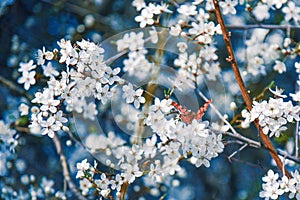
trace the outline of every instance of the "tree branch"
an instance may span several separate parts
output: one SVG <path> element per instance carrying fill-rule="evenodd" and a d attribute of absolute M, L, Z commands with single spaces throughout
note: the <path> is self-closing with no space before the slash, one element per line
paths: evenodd
<path fill-rule="evenodd" d="M 238 30 L 246 30 L 258 28 L 267 29 L 284 29 L 282 30 L 289 29 L 300 29 L 300 26 L 294 25 L 272 25 L 258 24 L 255 24 L 251 25 L 229 25 L 225 26 L 229 29 Z"/>
<path fill-rule="evenodd" d="M 24 96 L 30 101 L 32 98 L 28 93 L 13 82 L 0 75 L 0 84 L 1 84 L 5 86 L 13 92 L 14 92 L 19 95 L 22 96 Z"/>
<path fill-rule="evenodd" d="M 214 3 L 216 17 L 219 24 L 220 24 L 227 50 L 229 54 L 229 58 L 226 60 L 231 63 L 232 67 L 235 77 L 240 89 L 244 100 L 249 111 L 250 110 L 252 109 L 252 102 L 246 88 L 243 80 L 239 71 L 239 70 L 234 54 L 230 39 L 229 34 L 225 25 L 225 24 L 220 8 L 218 4 L 218 0 L 213 0 L 213 5 Z M 283 164 L 276 151 L 273 145 L 268 136 L 264 134 L 260 125 L 259 124 L 259 123 L 257 118 L 254 122 L 265 145 L 278 167 L 282 172 L 285 175 L 289 178 L 291 178 L 291 176 L 289 172 L 284 168 Z"/>
<path fill-rule="evenodd" d="M 86 199 L 78 190 L 70 175 L 70 172 L 66 157 L 65 156 L 62 147 L 61 143 L 57 135 L 58 134 L 54 134 L 54 136 L 53 141 L 57 152 L 60 157 L 60 162 L 62 167 L 63 173 L 64 178 L 72 192 L 75 194 L 78 199 L 82 200 L 86 200 Z"/>
<path fill-rule="evenodd" d="M 220 112 L 214 105 L 213 103 L 210 103 L 210 106 L 212 109 L 223 122 L 228 126 L 231 131 L 232 132 L 226 132 L 222 134 L 227 135 L 238 140 L 242 142 L 242 144 L 249 144 L 247 145 L 256 148 L 262 148 L 267 149 L 263 146 L 262 146 L 260 142 L 253 140 L 244 136 L 237 132 L 234 128 L 223 116 Z M 282 150 L 278 149 L 277 149 L 276 153 L 282 156 L 299 164 L 300 164 L 300 158 L 299 160 L 297 156 L 292 156 L 290 155 L 286 152 Z M 199 89 L 198 91 L 200 96 L 204 101 L 208 101 L 209 100 Z"/>

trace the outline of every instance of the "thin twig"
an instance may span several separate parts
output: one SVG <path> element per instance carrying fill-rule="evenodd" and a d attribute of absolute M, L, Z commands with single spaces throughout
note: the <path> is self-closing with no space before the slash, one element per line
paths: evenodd
<path fill-rule="evenodd" d="M 233 152 L 229 157 L 228 155 L 228 160 L 231 161 L 231 158 L 237 154 L 237 153 L 241 151 L 249 145 L 246 143 L 244 145 L 240 147 L 237 151 Z"/>
<path fill-rule="evenodd" d="M 15 84 L 14 82 L 10 81 L 4 77 L 0 75 L 0 84 L 4 85 L 5 86 L 13 92 L 14 92 L 19 95 L 21 96 L 25 96 L 30 102 L 32 98 L 25 90 L 24 90 Z"/>
<path fill-rule="evenodd" d="M 230 132 L 225 132 L 224 135 L 227 135 L 240 141 L 244 144 L 249 144 L 247 145 L 258 149 L 262 148 L 266 150 L 268 150 L 258 142 L 254 140 L 247 138 L 239 134 L 234 134 Z M 297 158 L 297 157 L 289 155 L 288 153 L 280 149 L 277 149 L 276 152 L 281 156 L 285 157 L 285 158 L 294 162 L 300 164 L 300 159 Z"/>
<path fill-rule="evenodd" d="M 246 30 L 258 28 L 267 29 L 281 29 L 285 30 L 294 29 L 300 29 L 300 26 L 294 25 L 269 25 L 259 24 L 256 24 L 252 25 L 229 25 L 225 26 L 229 29 L 234 30 Z"/>
<path fill-rule="evenodd" d="M 239 71 L 239 70 L 235 57 L 233 49 L 231 43 L 229 34 L 225 25 L 225 24 L 220 8 L 218 4 L 218 0 L 213 0 L 213 5 L 214 3 L 216 17 L 219 24 L 220 24 L 227 50 L 229 54 L 229 58 L 226 60 L 231 63 L 234 74 L 237 82 L 239 86 L 244 100 L 249 111 L 252 109 L 252 102 L 250 97 L 248 93 L 243 80 Z M 258 120 L 257 118 L 254 122 L 265 145 L 278 167 L 282 172 L 284 174 L 289 178 L 291 178 L 291 176 L 288 170 L 284 169 L 283 164 L 276 151 L 273 145 L 268 136 L 264 134 L 260 125 L 259 124 Z"/>
<path fill-rule="evenodd" d="M 61 143 L 57 135 L 58 134 L 54 134 L 54 136 L 53 141 L 57 152 L 60 157 L 60 162 L 62 167 L 63 173 L 64 178 L 72 192 L 75 194 L 78 199 L 82 200 L 86 200 L 86 199 L 78 190 L 70 175 L 70 172 L 66 157 L 64 154 Z"/>
<path fill-rule="evenodd" d="M 210 104 L 210 106 L 217 115 L 229 128 L 234 134 L 237 134 L 236 130 L 232 127 L 232 126 L 224 117 L 214 105 L 212 101 Z M 200 96 L 203 100 L 207 102 L 209 100 L 199 89 L 198 92 Z"/>
<path fill-rule="evenodd" d="M 227 135 L 233 138 L 237 139 L 243 143 L 241 144 L 249 144 L 247 145 L 256 148 L 260 148 L 267 149 L 263 147 L 260 142 L 253 140 L 242 135 L 236 131 L 229 121 L 227 121 L 217 108 L 215 106 L 213 103 L 210 103 L 210 106 L 212 109 L 217 115 L 229 128 L 232 132 L 225 132 L 221 134 Z M 299 157 L 289 155 L 288 153 L 282 150 L 278 149 L 276 150 L 278 154 L 287 158 L 288 159 L 300 164 L 300 159 L 297 158 Z M 200 96 L 204 101 L 208 101 L 208 99 L 202 92 L 198 90 Z"/>

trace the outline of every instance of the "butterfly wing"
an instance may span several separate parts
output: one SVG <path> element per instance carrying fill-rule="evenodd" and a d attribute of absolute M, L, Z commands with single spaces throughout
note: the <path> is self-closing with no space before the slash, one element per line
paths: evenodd
<path fill-rule="evenodd" d="M 184 122 L 188 124 L 191 124 L 194 119 L 198 120 L 202 119 L 202 118 L 207 110 L 209 105 L 212 101 L 212 99 L 211 99 L 205 103 L 202 107 L 200 107 L 198 111 L 194 113 L 189 111 L 189 110 L 185 108 L 179 104 L 173 101 L 172 102 L 171 104 L 180 112 L 180 119 Z"/>
<path fill-rule="evenodd" d="M 212 101 L 212 99 L 211 99 L 205 103 L 202 107 L 200 107 L 195 116 L 195 119 L 198 120 L 202 119 L 202 118 L 207 110 L 209 105 Z"/>
<path fill-rule="evenodd" d="M 193 118 L 193 116 L 191 112 L 190 111 L 179 104 L 173 101 L 172 102 L 171 104 L 180 112 L 180 119 L 184 122 L 188 124 L 190 124 L 192 122 Z"/>

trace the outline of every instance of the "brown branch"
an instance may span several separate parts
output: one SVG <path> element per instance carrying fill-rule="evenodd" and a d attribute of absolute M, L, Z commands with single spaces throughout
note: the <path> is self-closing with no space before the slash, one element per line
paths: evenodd
<path fill-rule="evenodd" d="M 128 182 L 124 182 L 121 187 L 120 195 L 119 199 L 121 200 L 125 200 L 125 196 L 129 187 L 129 183 Z"/>
<path fill-rule="evenodd" d="M 231 62 L 232 68 L 237 82 L 239 86 L 244 100 L 249 111 L 252 109 L 252 102 L 250 97 L 248 93 L 243 80 L 239 71 L 239 69 L 235 58 L 233 49 L 231 43 L 229 34 L 225 25 L 225 24 L 220 8 L 218 4 L 218 0 L 213 0 L 213 5 L 214 3 L 216 17 L 219 24 L 220 24 L 227 50 L 229 54 L 229 57 L 226 61 Z M 254 122 L 259 132 L 259 134 L 263 141 L 270 154 L 274 160 L 278 167 L 282 172 L 285 175 L 289 178 L 291 178 L 291 176 L 289 172 L 284 168 L 283 164 L 278 155 L 273 145 L 268 136 L 264 134 L 260 125 L 259 124 L 258 120 L 257 118 Z"/>
<path fill-rule="evenodd" d="M 234 128 L 224 117 L 220 112 L 214 105 L 212 102 L 210 105 L 211 108 L 224 123 L 228 126 L 231 131 L 232 132 L 228 132 L 222 133 L 225 135 L 227 135 L 236 139 L 242 142 L 242 144 L 248 144 L 248 146 L 256 148 L 262 148 L 266 150 L 267 150 L 264 145 L 263 147 L 260 142 L 253 140 L 244 136 L 237 132 Z M 300 164 L 300 159 L 298 159 L 298 156 L 294 156 L 290 155 L 286 152 L 279 149 L 276 150 L 277 154 L 278 154 L 282 156 L 299 164 Z M 204 101 L 208 101 L 209 100 L 200 90 L 198 91 L 200 96 Z M 218 131 L 216 130 L 215 130 L 213 131 Z M 220 131 L 220 134 L 223 134 L 221 133 Z"/>
<path fill-rule="evenodd" d="M 30 102 L 32 98 L 24 89 L 21 88 L 13 82 L 0 75 L 0 84 L 4 85 L 5 86 L 13 92 L 14 92 L 18 95 L 23 96 L 25 96 Z"/>
<path fill-rule="evenodd" d="M 70 175 L 70 172 L 66 157 L 64 154 L 61 143 L 57 135 L 58 134 L 54 134 L 54 136 L 53 141 L 57 152 L 60 157 L 60 161 L 62 168 L 63 172 L 63 176 L 68 185 L 72 192 L 76 195 L 77 199 L 83 200 L 87 200 L 86 199 L 78 190 Z"/>

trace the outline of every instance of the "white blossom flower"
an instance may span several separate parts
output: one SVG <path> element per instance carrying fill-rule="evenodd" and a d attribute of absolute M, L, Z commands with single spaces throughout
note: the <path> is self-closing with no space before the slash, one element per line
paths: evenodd
<path fill-rule="evenodd" d="M 87 179 L 85 178 L 79 181 L 80 186 L 79 187 L 83 195 L 87 195 L 89 191 L 89 190 L 92 186 L 92 183 Z"/>
<path fill-rule="evenodd" d="M 158 9 L 161 11 L 159 14 L 162 12 L 171 13 L 172 13 L 174 12 L 169 9 L 168 8 L 169 5 L 167 3 L 163 2 L 162 1 L 160 5 L 157 5 Z"/>
<path fill-rule="evenodd" d="M 192 34 L 197 35 L 199 37 L 204 31 L 204 23 L 200 23 L 192 22 L 192 28 L 189 29 L 189 33 Z"/>
<path fill-rule="evenodd" d="M 155 112 L 150 112 L 149 111 L 148 116 L 145 120 L 145 123 L 150 126 L 151 126 L 152 130 L 157 133 L 161 130 L 162 130 L 163 125 L 164 126 L 166 126 L 166 120 L 163 113 L 159 110 Z"/>
<path fill-rule="evenodd" d="M 163 155 L 169 156 L 167 157 L 173 160 L 174 160 L 178 159 L 181 155 L 179 151 L 179 149 L 181 145 L 179 142 L 174 142 L 172 141 L 168 143 L 168 144 L 161 147 L 160 150 L 162 152 L 162 156 Z"/>
<path fill-rule="evenodd" d="M 300 91 L 298 91 L 294 94 L 292 93 L 288 94 L 294 99 L 292 100 L 296 101 L 300 102 Z"/>
<path fill-rule="evenodd" d="M 180 52 L 183 53 L 185 52 L 188 46 L 187 45 L 185 42 L 180 42 L 176 44 L 178 45 L 177 46 Z"/>
<path fill-rule="evenodd" d="M 23 103 L 19 106 L 19 111 L 21 112 L 20 115 L 23 116 L 28 115 L 29 111 L 29 106 Z"/>
<path fill-rule="evenodd" d="M 85 174 L 84 175 L 85 171 L 87 171 L 90 167 L 90 165 L 87 161 L 87 159 L 82 160 L 79 164 L 78 162 L 76 165 L 77 170 L 78 170 L 76 175 L 76 179 L 79 178 L 83 178 Z"/>
<path fill-rule="evenodd" d="M 175 37 L 180 35 L 180 34 L 182 31 L 181 26 L 179 24 L 175 24 L 177 25 L 174 25 L 170 27 L 170 32 L 169 30 L 170 35 L 175 36 Z"/>
<path fill-rule="evenodd" d="M 46 51 L 44 46 L 43 46 L 41 51 L 40 48 L 37 52 L 38 56 L 37 54 L 37 64 L 39 65 L 43 65 L 45 62 L 45 55 Z"/>
<path fill-rule="evenodd" d="M 151 42 L 155 44 L 158 42 L 158 34 L 154 26 L 153 25 L 152 30 L 149 31 Z"/>
<path fill-rule="evenodd" d="M 277 70 L 279 74 L 283 74 L 281 73 L 286 72 L 286 67 L 284 63 L 278 60 L 276 60 L 275 63 L 276 63 L 273 67 L 273 68 L 276 72 Z"/>
<path fill-rule="evenodd" d="M 208 135 L 208 128 L 207 130 L 208 123 L 207 121 L 205 122 L 206 121 L 202 122 L 198 122 L 198 121 L 194 119 L 190 125 L 192 129 L 193 132 L 199 136 L 203 137 L 207 137 Z"/>
<path fill-rule="evenodd" d="M 135 178 L 138 177 L 142 176 L 143 174 L 143 172 L 139 171 L 138 163 L 137 165 L 136 163 L 134 164 L 125 163 L 120 166 L 120 167 L 125 171 L 121 173 L 121 175 L 124 179 L 130 183 L 134 182 Z"/>
<path fill-rule="evenodd" d="M 289 6 L 284 7 L 282 10 L 283 13 L 285 13 L 285 19 L 286 21 L 290 21 L 292 19 L 297 23 L 299 22 L 300 18 L 300 7 L 295 4 L 295 2 L 291 1 L 289 1 L 287 5 Z"/>
<path fill-rule="evenodd" d="M 286 0 L 273 0 L 265 2 L 269 4 L 275 5 L 277 9 L 280 9 L 282 6 L 284 4 L 288 1 Z M 263 0 L 264 3 L 266 0 Z"/>
<path fill-rule="evenodd" d="M 218 58 L 217 54 L 216 53 L 217 50 L 216 47 L 208 45 L 207 45 L 200 51 L 199 56 L 200 57 L 206 60 L 207 61 L 213 60 L 217 60 Z"/>
<path fill-rule="evenodd" d="M 54 99 L 53 96 L 50 98 L 45 98 L 40 102 L 43 104 L 40 108 L 41 111 L 45 112 L 50 111 L 52 113 L 56 113 L 57 111 L 57 107 L 60 103 L 60 100 Z"/>
<path fill-rule="evenodd" d="M 45 177 L 43 177 L 41 181 L 41 188 L 43 188 L 44 192 L 48 195 L 52 193 L 54 193 L 54 187 L 53 189 L 54 183 L 54 181 L 53 180 L 49 180 Z"/>
<path fill-rule="evenodd" d="M 112 85 L 114 83 L 119 81 L 120 79 L 120 77 L 118 75 L 121 70 L 120 68 L 116 68 L 112 69 L 111 67 L 106 67 L 105 72 L 105 74 L 103 78 L 105 77 L 105 80 L 102 81 L 102 83 L 109 83 L 107 84 Z"/>
<path fill-rule="evenodd" d="M 0 138 L 3 142 L 7 142 L 10 138 L 14 138 L 13 137 L 16 132 L 15 130 L 9 128 L 9 125 L 4 123 L 4 121 L 0 120 Z"/>
<path fill-rule="evenodd" d="M 123 179 L 120 174 L 117 174 L 115 177 L 115 179 L 110 180 L 111 187 L 114 191 L 116 189 L 118 191 L 122 190 L 121 189 L 121 187 L 123 183 Z"/>
<path fill-rule="evenodd" d="M 159 183 L 162 182 L 163 178 L 162 179 L 163 175 L 163 171 L 161 167 L 160 160 L 156 160 L 158 161 L 153 164 L 151 162 L 150 166 L 150 170 L 148 176 L 152 178 L 154 180 Z"/>
<path fill-rule="evenodd" d="M 156 150 L 157 150 L 156 146 L 157 138 L 156 134 L 152 134 L 154 135 L 150 138 L 152 139 L 148 138 L 147 137 L 145 144 L 143 145 L 143 149 L 145 157 L 147 158 L 151 157 L 149 158 L 154 158 L 154 157 L 156 154 Z"/>
<path fill-rule="evenodd" d="M 90 102 L 89 104 L 84 104 L 83 113 L 83 117 L 86 119 L 95 120 L 95 116 L 99 113 L 98 112 L 96 108 L 96 106 L 94 102 Z"/>
<path fill-rule="evenodd" d="M 171 104 L 172 104 L 172 100 L 170 99 L 164 99 L 160 101 L 159 98 L 155 98 L 154 103 L 155 104 L 150 107 L 151 112 L 152 111 L 155 112 L 159 110 L 163 112 L 164 113 L 169 113 L 170 111 L 173 107 Z"/>
<path fill-rule="evenodd" d="M 262 178 L 263 182 L 265 182 L 262 186 L 263 188 L 263 192 L 262 190 L 259 194 L 260 197 L 267 199 L 276 199 L 284 193 L 284 191 L 280 186 L 278 179 L 279 177 L 278 173 L 274 173 L 273 170 L 269 170 L 267 174 L 267 176 L 265 176 Z"/>
<path fill-rule="evenodd" d="M 219 3 L 219 4 L 222 9 L 222 13 L 225 15 L 227 15 L 229 13 L 234 15 L 235 13 L 236 15 L 236 11 L 235 6 L 239 3 L 235 0 L 225 0 L 225 2 L 223 2 L 223 1 Z"/>
<path fill-rule="evenodd" d="M 157 15 L 162 13 L 161 6 L 159 4 L 155 4 L 150 2 L 147 7 L 147 10 L 148 8 L 150 12 Z"/>
<path fill-rule="evenodd" d="M 67 131 L 70 129 L 62 124 L 64 124 L 68 122 L 68 119 L 63 116 L 63 112 L 64 111 L 60 110 L 56 113 L 55 113 L 53 117 L 55 118 L 55 122 L 57 126 L 58 125 L 62 130 Z"/>
<path fill-rule="evenodd" d="M 53 52 L 47 51 L 46 52 L 45 47 L 43 47 L 41 51 L 40 48 L 37 53 L 38 54 L 37 57 L 37 64 L 40 65 L 44 65 L 46 59 L 47 60 L 51 60 L 55 57 L 54 56 Z"/>
<path fill-rule="evenodd" d="M 135 21 L 140 22 L 140 27 L 143 28 L 147 26 L 148 25 L 152 25 L 154 22 L 153 17 L 153 13 L 149 10 L 151 9 L 145 8 L 141 11 L 141 15 L 140 16 L 136 16 L 135 19 Z"/>
<path fill-rule="evenodd" d="M 162 166 L 162 170 L 163 169 L 165 173 L 172 175 L 174 175 L 176 171 L 177 172 L 181 170 L 181 168 L 178 163 L 178 159 L 172 159 L 167 156 L 164 156 L 164 161 Z"/>
<path fill-rule="evenodd" d="M 197 10 L 196 12 L 197 7 L 194 5 L 185 4 L 181 5 L 178 9 L 177 7 L 177 12 L 183 15 L 188 16 L 192 16 L 197 14 Z"/>
<path fill-rule="evenodd" d="M 209 14 L 205 12 L 205 10 L 201 8 L 200 8 L 196 17 L 196 19 L 200 22 L 206 22 L 209 18 Z"/>
<path fill-rule="evenodd" d="M 253 107 L 249 114 L 248 112 L 242 112 L 242 116 L 246 117 L 245 121 L 248 122 L 255 121 L 253 120 L 258 119 L 260 125 L 262 126 L 264 134 L 271 134 L 268 136 L 272 137 L 274 134 L 277 138 L 284 131 L 287 129 L 286 124 L 293 121 L 293 120 L 298 121 L 300 120 L 299 116 L 300 110 L 300 106 L 293 106 L 291 101 L 284 102 L 282 98 L 278 98 L 276 99 L 270 98 L 268 102 L 266 101 L 259 102 L 253 101 Z"/>
<path fill-rule="evenodd" d="M 44 65 L 42 65 L 43 70 L 43 74 L 47 77 L 50 77 L 55 76 L 55 77 L 59 75 L 59 72 L 56 70 L 55 69 L 52 64 L 51 62 L 48 62 L 46 66 Z"/>
<path fill-rule="evenodd" d="M 97 186 L 101 188 L 101 190 L 107 190 L 108 188 L 109 183 L 110 183 L 105 174 L 106 173 L 102 173 L 100 178 L 102 179 L 96 179 L 95 182 L 97 185 Z"/>
<path fill-rule="evenodd" d="M 58 41 L 58 45 L 59 45 L 61 49 L 60 52 L 61 56 L 59 61 L 60 63 L 64 63 L 64 61 L 67 65 L 75 65 L 78 61 L 78 53 L 75 48 L 73 48 L 70 41 L 68 40 L 61 39 L 59 43 Z"/>
<path fill-rule="evenodd" d="M 35 77 L 34 79 L 36 72 L 34 71 L 29 72 L 27 71 L 23 71 L 22 74 L 22 76 L 17 80 L 19 84 L 23 84 L 24 82 L 24 88 L 25 90 L 29 90 L 30 86 L 35 84 L 36 82 Z"/>
<path fill-rule="evenodd" d="M 260 3 L 258 3 L 257 6 L 255 6 L 252 12 L 254 16 L 255 16 L 258 21 L 262 21 L 266 19 L 269 19 L 270 18 L 269 7 L 268 5 Z"/>
<path fill-rule="evenodd" d="M 139 11 L 143 8 L 147 7 L 146 6 L 145 2 L 143 1 L 145 0 L 133 0 L 132 4 L 135 8 L 136 6 L 136 10 Z"/>
<path fill-rule="evenodd" d="M 270 92 L 274 94 L 275 98 L 276 97 L 286 98 L 288 96 L 286 95 L 281 94 L 284 92 L 284 89 L 281 89 L 276 86 L 275 91 L 270 88 L 269 89 Z"/>
<path fill-rule="evenodd" d="M 33 60 L 31 60 L 27 63 L 21 62 L 19 66 L 20 68 L 17 70 L 20 72 L 28 71 L 26 72 L 28 72 L 36 68 L 36 64 L 35 66 Z"/>
<path fill-rule="evenodd" d="M 144 48 L 144 41 L 143 36 L 144 36 L 143 32 L 136 33 L 134 32 L 130 32 L 125 34 L 122 39 L 117 40 L 117 50 L 120 51 L 121 51 L 128 48 L 132 51 L 140 50 Z"/>
<path fill-rule="evenodd" d="M 190 162 L 196 166 L 197 168 L 203 165 L 206 167 L 210 167 L 210 163 L 209 160 L 204 156 L 206 155 L 201 155 L 203 156 L 198 157 L 200 158 L 192 156 L 190 159 Z M 206 152 L 200 151 L 201 153 L 205 153 Z"/>
<path fill-rule="evenodd" d="M 134 90 L 132 84 L 129 83 L 128 85 L 124 85 L 123 88 L 122 87 L 124 93 L 123 93 L 122 97 L 126 99 L 126 103 L 134 103 L 134 105 L 137 109 L 138 108 L 140 107 L 140 103 L 145 103 L 145 98 L 142 96 L 143 90 L 141 89 Z"/>
<path fill-rule="evenodd" d="M 300 63 L 299 62 L 295 62 L 294 66 L 295 66 L 296 70 L 296 74 L 297 72 L 299 75 L 300 71 Z"/>
<path fill-rule="evenodd" d="M 56 121 L 54 117 L 50 116 L 45 122 L 44 120 L 40 122 L 41 127 L 43 128 L 42 131 L 42 135 L 47 135 L 51 138 L 53 138 L 56 131 L 60 130 L 60 127 L 54 122 Z"/>
<path fill-rule="evenodd" d="M 113 93 L 109 90 L 109 86 L 107 85 L 102 86 L 102 84 L 101 83 L 97 83 L 96 86 L 96 93 L 94 95 L 98 100 L 102 100 L 101 101 L 104 105 L 113 95 Z"/>

